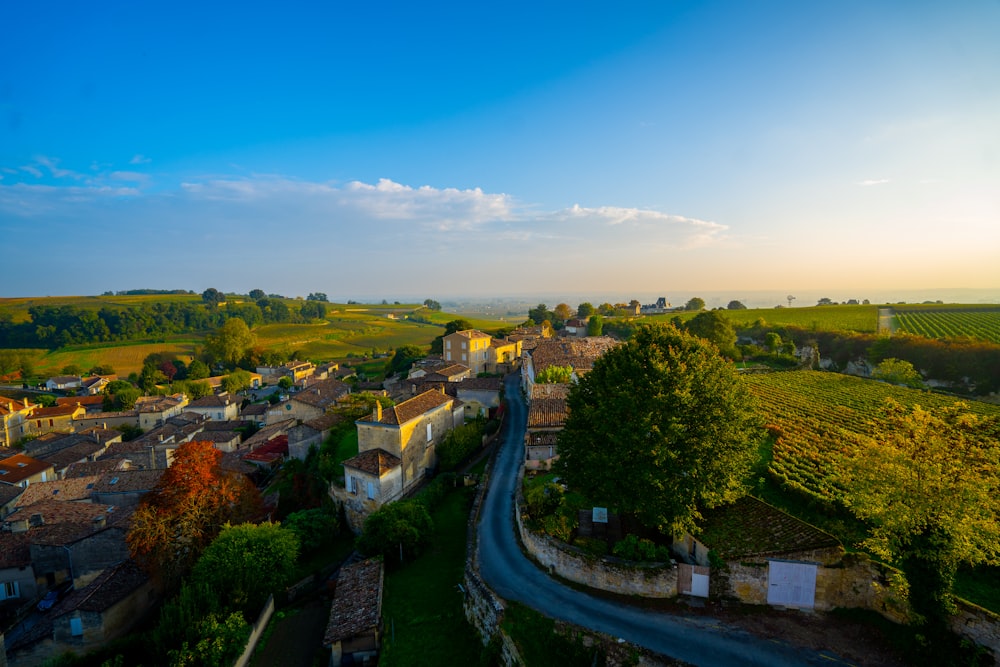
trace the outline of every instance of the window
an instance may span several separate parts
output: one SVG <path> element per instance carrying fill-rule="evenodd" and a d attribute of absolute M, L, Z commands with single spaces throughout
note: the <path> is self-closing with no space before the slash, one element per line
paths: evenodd
<path fill-rule="evenodd" d="M 427 442 L 431 442 L 432 438 L 432 424 L 428 423 L 426 426 L 426 436 Z"/>
<path fill-rule="evenodd" d="M 446 342 L 445 340 L 445 345 L 446 349 L 451 349 L 451 342 L 452 341 L 448 340 Z"/>
<path fill-rule="evenodd" d="M 0 593 L 3 597 L 2 599 L 16 598 L 19 597 L 19 587 L 18 582 L 4 582 L 0 589 Z"/>
<path fill-rule="evenodd" d="M 464 341 L 463 340 L 461 346 L 463 350 L 467 348 L 467 343 Z"/>
<path fill-rule="evenodd" d="M 352 476 L 347 476 L 347 488 L 348 492 L 356 494 L 357 492 L 357 480 Z"/>
<path fill-rule="evenodd" d="M 82 623 L 82 619 L 78 617 L 74 617 L 70 619 L 70 627 L 72 636 L 82 636 L 83 632 Z"/>
<path fill-rule="evenodd" d="M 368 499 L 375 499 L 375 484 L 371 481 L 367 481 L 367 495 Z"/>

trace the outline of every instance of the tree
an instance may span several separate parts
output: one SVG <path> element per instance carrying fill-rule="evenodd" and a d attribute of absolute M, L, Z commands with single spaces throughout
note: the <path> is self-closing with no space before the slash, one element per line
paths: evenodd
<path fill-rule="evenodd" d="M 587 332 L 587 336 L 601 336 L 603 333 L 603 324 L 604 324 L 602 316 L 598 314 L 593 314 L 588 321 Z"/>
<path fill-rule="evenodd" d="M 748 308 L 743 303 L 737 300 L 731 300 L 727 306 L 727 309 L 732 310 L 743 310 Z"/>
<path fill-rule="evenodd" d="M 204 380 L 186 380 L 180 390 L 186 394 L 189 399 L 193 401 L 213 393 L 210 383 Z"/>
<path fill-rule="evenodd" d="M 250 373 L 245 370 L 239 369 L 223 377 L 222 382 L 222 386 L 225 391 L 231 394 L 235 394 L 250 388 L 252 379 Z"/>
<path fill-rule="evenodd" d="M 536 374 L 535 381 L 539 384 L 566 384 L 570 383 L 572 379 L 573 369 L 571 366 L 565 366 L 551 365 Z"/>
<path fill-rule="evenodd" d="M 415 360 L 425 357 L 423 350 L 419 346 L 413 345 L 402 345 L 396 349 L 393 356 L 388 364 L 387 374 L 398 374 L 402 375 L 407 373 Z"/>
<path fill-rule="evenodd" d="M 571 390 L 568 400 L 568 417 L 558 442 L 560 456 L 556 470 L 572 487 L 590 499 L 635 516 L 642 524 L 673 535 L 695 530 L 701 511 L 732 501 L 744 494 L 744 481 L 756 459 L 761 433 L 753 399 L 731 365 L 704 341 L 668 325 L 642 325 L 628 341 L 606 352 Z M 623 483 L 621 467 L 627 462 L 630 471 L 627 483 Z"/>
<path fill-rule="evenodd" d="M 729 319 L 717 311 L 703 311 L 685 323 L 684 328 L 687 332 L 711 342 L 717 347 L 722 354 L 731 357 L 736 357 L 735 343 L 737 338 L 734 327 Z"/>
<path fill-rule="evenodd" d="M 307 300 L 312 301 L 317 301 L 328 302 L 329 300 L 325 293 L 315 292 L 317 293 L 311 293 L 307 296 Z"/>
<path fill-rule="evenodd" d="M 923 378 L 910 362 L 894 358 L 886 358 L 872 371 L 872 378 L 896 385 L 902 385 L 913 388 L 924 388 Z"/>
<path fill-rule="evenodd" d="M 103 391 L 103 409 L 106 411 L 118 411 L 131 410 L 135 405 L 136 400 L 141 396 L 141 392 L 130 383 L 123 380 L 113 380 L 106 385 Z"/>
<path fill-rule="evenodd" d="M 196 359 L 189 364 L 187 371 L 187 379 L 192 380 L 201 380 L 210 377 L 210 369 L 203 361 Z"/>
<path fill-rule="evenodd" d="M 779 334 L 775 332 L 769 332 L 765 335 L 764 344 L 765 346 L 772 355 L 776 355 L 782 344 L 782 340 Z"/>
<path fill-rule="evenodd" d="M 591 316 L 595 313 L 595 308 L 590 302 L 584 302 L 579 304 L 577 310 L 577 318 L 585 319 Z"/>
<path fill-rule="evenodd" d="M 278 385 L 282 390 L 287 391 L 292 387 L 294 383 L 292 378 L 288 376 L 283 376 L 278 380 Z"/>
<path fill-rule="evenodd" d="M 430 541 L 434 529 L 434 525 L 426 506 L 421 502 L 411 499 L 385 504 L 365 519 L 363 532 L 357 542 L 358 549 L 368 555 L 381 555 L 388 560 L 398 561 L 401 553 L 404 559 L 410 559 L 420 554 Z"/>
<path fill-rule="evenodd" d="M 295 533 L 299 539 L 301 552 L 305 556 L 311 555 L 330 542 L 333 537 L 337 535 L 339 528 L 338 518 L 335 514 L 320 508 L 312 508 L 294 512 L 285 517 L 282 523 L 282 527 Z"/>
<path fill-rule="evenodd" d="M 166 378 L 169 383 L 172 383 L 179 370 L 173 361 L 164 361 L 159 365 L 159 370 Z"/>
<path fill-rule="evenodd" d="M 688 311 L 697 311 L 705 309 L 705 304 L 704 300 L 698 297 L 692 297 L 685 305 L 684 309 Z"/>
<path fill-rule="evenodd" d="M 846 505 L 871 526 L 870 537 L 864 544 L 879 556 L 898 562 L 909 583 L 911 606 L 931 630 L 942 630 L 954 608 L 951 589 L 959 565 L 1000 564 L 1000 449 L 995 445 L 1000 435 L 1000 419 L 972 414 L 964 403 L 932 411 L 917 406 L 905 407 L 889 398 L 872 424 L 872 438 L 861 442 L 843 464 Z"/>
<path fill-rule="evenodd" d="M 308 300 L 302 304 L 299 312 L 302 318 L 307 320 L 316 319 L 323 319 L 326 315 L 326 309 L 325 300 Z"/>
<path fill-rule="evenodd" d="M 211 308 L 215 308 L 225 300 L 225 296 L 215 288 L 207 288 L 202 294 L 202 300 Z"/>
<path fill-rule="evenodd" d="M 430 310 L 435 311 L 440 311 L 442 308 L 441 304 L 438 301 L 427 298 L 423 303 L 424 306 Z"/>
<path fill-rule="evenodd" d="M 554 308 L 553 314 L 556 321 L 563 322 L 573 317 L 573 311 L 568 304 L 560 303 Z"/>
<path fill-rule="evenodd" d="M 838 304 L 827 297 L 823 297 L 818 300 L 817 305 L 819 306 L 836 305 Z"/>
<path fill-rule="evenodd" d="M 68 364 L 61 369 L 61 373 L 68 376 L 82 376 L 83 370 L 79 365 L 75 364 Z"/>
<path fill-rule="evenodd" d="M 266 293 L 262 290 L 258 289 L 254 289 L 249 291 L 248 295 L 250 299 L 256 302 L 266 298 L 267 297 Z"/>
<path fill-rule="evenodd" d="M 256 338 L 242 318 L 235 317 L 227 320 L 220 329 L 206 337 L 206 348 L 211 355 L 230 366 L 235 366 L 238 361 L 243 358 L 254 345 Z"/>
<path fill-rule="evenodd" d="M 550 312 L 545 303 L 539 303 L 536 307 L 528 311 L 528 317 L 536 323 L 540 323 L 547 320 L 551 321 L 553 318 L 553 313 Z"/>
<path fill-rule="evenodd" d="M 201 555 L 190 574 L 193 585 L 204 584 L 210 588 L 222 602 L 224 608 L 237 608 L 252 615 L 259 612 L 270 595 L 282 590 L 291 582 L 299 552 L 299 539 L 295 533 L 272 523 L 255 524 L 246 523 L 239 525 L 226 525 Z"/>
<path fill-rule="evenodd" d="M 602 316 L 607 317 L 611 317 L 615 315 L 615 308 L 612 304 L 605 302 L 598 307 L 598 311 Z"/>
<path fill-rule="evenodd" d="M 130 529 L 126 538 L 132 557 L 152 575 L 158 577 L 170 588 L 174 588 L 190 568 L 204 549 L 215 537 L 227 522 L 242 523 L 258 515 L 262 509 L 259 493 L 247 477 L 241 474 L 223 470 L 219 464 L 223 454 L 207 441 L 193 441 L 182 444 L 175 450 L 172 465 L 164 472 L 155 488 L 144 496 L 133 515 Z"/>

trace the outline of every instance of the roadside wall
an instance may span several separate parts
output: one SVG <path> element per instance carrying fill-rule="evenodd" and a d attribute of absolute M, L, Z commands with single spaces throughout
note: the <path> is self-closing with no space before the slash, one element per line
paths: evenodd
<path fill-rule="evenodd" d="M 599 558 L 549 536 L 536 533 L 525 527 L 522 517 L 523 499 L 523 477 L 524 471 L 523 466 L 518 478 L 515 502 L 515 520 L 524 549 L 537 562 L 550 572 L 570 581 L 608 592 L 654 598 L 672 598 L 678 595 L 678 570 L 675 562 L 661 563 L 636 563 L 609 557 Z"/>
<path fill-rule="evenodd" d="M 1000 615 L 963 600 L 958 599 L 958 612 L 951 620 L 952 629 L 957 633 L 992 651 L 995 664 L 1000 665 Z"/>
<path fill-rule="evenodd" d="M 273 596 L 269 596 L 264 608 L 251 628 L 251 633 L 247 641 L 247 644 L 242 654 L 234 663 L 234 667 L 244 667 L 249 663 L 255 649 L 274 612 L 274 601 Z"/>

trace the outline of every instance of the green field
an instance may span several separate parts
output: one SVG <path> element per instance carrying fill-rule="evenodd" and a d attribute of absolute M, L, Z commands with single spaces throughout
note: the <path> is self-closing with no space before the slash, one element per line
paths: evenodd
<path fill-rule="evenodd" d="M 877 329 L 878 305 L 836 305 L 830 306 L 734 310 L 718 311 L 731 320 L 737 329 L 747 329 L 757 327 L 763 320 L 763 325 L 771 328 L 790 327 L 816 331 L 846 331 L 862 333 L 875 333 Z M 677 313 L 670 313 L 645 317 L 643 320 L 658 321 L 669 321 L 678 315 L 684 322 L 696 316 L 697 312 L 682 311 Z"/>
<path fill-rule="evenodd" d="M 979 308 L 961 307 L 938 307 L 909 310 L 895 309 L 895 328 L 901 332 L 936 339 L 948 339 L 971 338 L 1000 344 L 1000 308 L 993 306 Z"/>

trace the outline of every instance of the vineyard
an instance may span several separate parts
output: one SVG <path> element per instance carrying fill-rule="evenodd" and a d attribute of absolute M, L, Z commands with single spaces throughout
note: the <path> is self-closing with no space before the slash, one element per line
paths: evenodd
<path fill-rule="evenodd" d="M 743 379 L 760 402 L 763 413 L 767 415 L 768 428 L 776 437 L 770 471 L 777 481 L 808 496 L 828 502 L 836 501 L 843 493 L 838 481 L 838 458 L 866 436 L 869 420 L 888 397 L 909 406 L 918 404 L 925 408 L 949 406 L 957 402 L 954 398 L 925 391 L 913 390 L 846 375 L 816 371 L 793 371 L 787 372 L 744 375 Z M 970 412 L 985 415 L 1000 415 L 1000 407 L 974 401 L 967 404 Z"/>
<path fill-rule="evenodd" d="M 935 339 L 964 338 L 973 338 L 1000 344 L 1000 309 L 991 309 L 960 310 L 956 309 L 896 310 L 895 315 L 897 331 Z"/>

